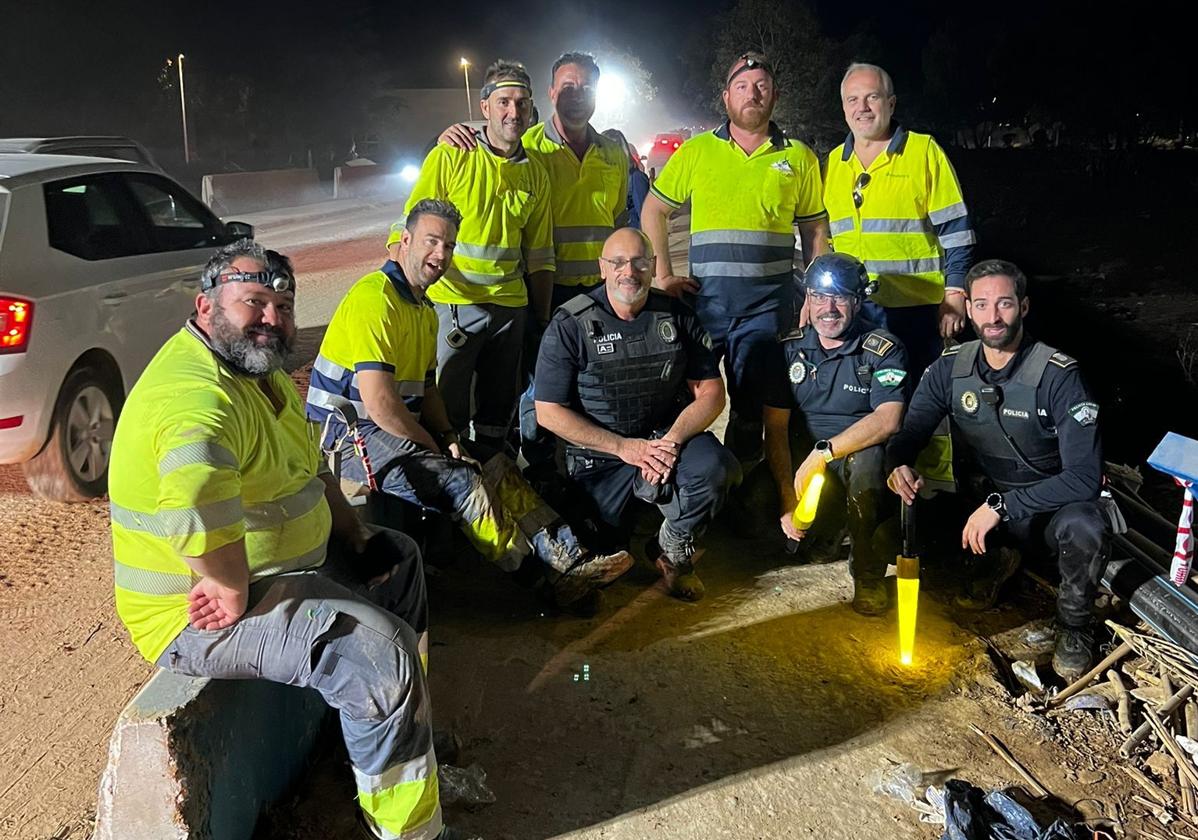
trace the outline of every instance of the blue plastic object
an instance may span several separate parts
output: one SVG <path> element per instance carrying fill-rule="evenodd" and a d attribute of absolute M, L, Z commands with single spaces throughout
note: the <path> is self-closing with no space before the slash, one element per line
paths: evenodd
<path fill-rule="evenodd" d="M 1189 481 L 1198 486 L 1198 441 L 1183 436 L 1169 431 L 1148 458 L 1148 464 L 1157 470 L 1184 481 Z"/>

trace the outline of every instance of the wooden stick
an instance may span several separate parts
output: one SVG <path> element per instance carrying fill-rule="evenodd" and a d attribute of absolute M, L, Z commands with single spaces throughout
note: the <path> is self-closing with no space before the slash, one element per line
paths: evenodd
<path fill-rule="evenodd" d="M 1198 813 L 1198 792 L 1195 788 L 1184 781 L 1179 772 L 1179 783 L 1182 787 L 1183 801 L 1183 809 L 1188 816 L 1193 817 Z M 1198 738 L 1198 709 L 1192 700 L 1186 703 L 1183 708 L 1183 717 L 1185 730 L 1187 737 L 1194 739 Z"/>
<path fill-rule="evenodd" d="M 1160 806 L 1168 807 L 1174 805 L 1174 798 L 1153 782 L 1141 771 L 1137 768 L 1117 763 L 1118 767 L 1152 797 Z"/>
<path fill-rule="evenodd" d="M 1084 689 L 1098 676 L 1102 674 L 1124 656 L 1133 651 L 1130 643 L 1124 642 L 1087 673 L 1046 702 L 1046 706 L 1050 708 L 1061 705 L 1065 700 Z"/>
<path fill-rule="evenodd" d="M 1115 688 L 1117 700 L 1117 712 L 1120 731 L 1125 735 L 1132 733 L 1130 695 L 1117 671 L 1111 669 L 1106 672 L 1106 678 Z"/>
<path fill-rule="evenodd" d="M 1129 757 L 1134 748 L 1148 736 L 1152 730 L 1148 718 L 1153 716 L 1153 712 L 1145 706 L 1144 713 L 1146 719 L 1122 744 L 1119 751 L 1123 758 Z M 1159 707 L 1158 712 L 1167 715 L 1189 699 L 1194 690 L 1192 685 L 1184 685 Z"/>
<path fill-rule="evenodd" d="M 971 723 L 970 728 L 986 742 L 996 754 L 1014 770 L 1029 786 L 1038 798 L 1047 798 L 1050 794 L 1029 771 L 1014 758 L 1002 743 L 993 736 Z"/>
<path fill-rule="evenodd" d="M 1181 773 L 1183 773 L 1191 785 L 1198 785 L 1198 771 L 1188 754 L 1183 751 L 1161 721 L 1153 711 L 1145 708 L 1145 717 L 1152 729 L 1175 761 Z"/>
<path fill-rule="evenodd" d="M 1173 681 L 1169 672 L 1163 665 L 1159 670 L 1162 702 L 1173 695 L 1175 690 Z M 1163 722 L 1172 729 L 1176 729 L 1176 717 L 1172 710 L 1167 714 L 1162 712 L 1161 717 Z"/>

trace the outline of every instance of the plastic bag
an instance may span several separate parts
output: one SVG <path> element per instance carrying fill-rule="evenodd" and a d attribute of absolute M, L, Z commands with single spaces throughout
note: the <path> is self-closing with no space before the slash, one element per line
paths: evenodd
<path fill-rule="evenodd" d="M 450 765 L 438 765 L 438 772 L 441 805 L 459 805 L 474 806 L 493 804 L 498 800 L 486 784 L 486 773 L 477 763 L 465 768 L 461 768 Z"/>
<path fill-rule="evenodd" d="M 865 779 L 866 784 L 872 792 L 911 804 L 918 798 L 918 788 L 922 782 L 923 775 L 919 767 L 911 763 L 893 764 L 886 768 L 880 768 L 870 772 Z"/>

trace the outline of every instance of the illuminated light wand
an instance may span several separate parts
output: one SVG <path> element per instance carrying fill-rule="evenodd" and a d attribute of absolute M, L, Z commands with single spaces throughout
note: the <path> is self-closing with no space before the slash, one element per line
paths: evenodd
<path fill-rule="evenodd" d="M 902 665 L 907 666 L 912 665 L 917 617 L 920 568 L 919 558 L 914 546 L 915 514 L 914 501 L 910 504 L 903 502 L 901 506 L 901 533 L 902 545 L 901 554 L 896 558 L 898 615 L 900 659 Z"/>
<path fill-rule="evenodd" d="M 810 477 L 792 516 L 792 522 L 797 531 L 806 531 L 811 528 L 815 520 L 822 488 L 825 482 L 825 475 L 821 469 Z"/>

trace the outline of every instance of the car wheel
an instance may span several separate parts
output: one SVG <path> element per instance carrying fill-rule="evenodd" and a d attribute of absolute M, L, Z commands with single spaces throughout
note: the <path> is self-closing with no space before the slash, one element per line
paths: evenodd
<path fill-rule="evenodd" d="M 73 502 L 89 500 L 103 496 L 106 492 L 109 462 L 117 415 L 120 405 L 120 392 L 112 379 L 95 368 L 83 367 L 73 371 L 64 382 L 54 409 L 49 438 L 44 448 L 22 467 L 26 480 L 35 495 L 49 500 Z"/>

